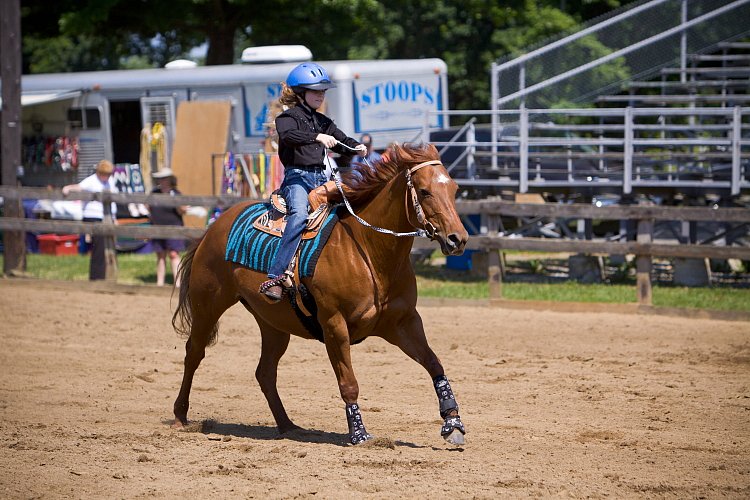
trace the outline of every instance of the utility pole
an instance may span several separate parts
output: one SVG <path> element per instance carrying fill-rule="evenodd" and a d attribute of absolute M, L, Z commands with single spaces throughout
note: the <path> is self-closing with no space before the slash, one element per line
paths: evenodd
<path fill-rule="evenodd" d="M 0 80 L 2 84 L 2 108 L 0 116 L 0 143 L 1 147 L 0 178 L 3 186 L 18 187 L 18 177 L 21 172 L 21 139 L 22 135 L 21 124 L 21 41 L 20 0 L 0 0 Z M 25 235 L 24 231 L 5 231 L 3 235 L 4 257 L 4 275 L 12 275 L 26 271 Z M 4 199 L 4 216 L 22 218 L 21 199 L 16 200 Z"/>

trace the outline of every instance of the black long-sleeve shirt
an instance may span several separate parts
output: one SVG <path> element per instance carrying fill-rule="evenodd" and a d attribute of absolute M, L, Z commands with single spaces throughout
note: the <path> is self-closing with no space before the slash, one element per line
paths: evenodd
<path fill-rule="evenodd" d="M 359 145 L 358 141 L 347 136 L 339 129 L 331 119 L 321 113 L 314 111 L 304 104 L 300 104 L 289 109 L 278 115 L 275 121 L 276 127 L 279 137 L 279 157 L 285 168 L 293 167 L 306 167 L 323 165 L 323 160 L 325 153 L 325 147 L 315 139 L 319 133 L 330 135 L 349 147 L 354 148 Z M 339 154 L 352 155 L 351 152 L 338 145 L 332 149 Z"/>

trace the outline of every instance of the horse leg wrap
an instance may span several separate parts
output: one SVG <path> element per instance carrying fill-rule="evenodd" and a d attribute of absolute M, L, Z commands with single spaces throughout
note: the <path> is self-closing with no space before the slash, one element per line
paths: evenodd
<path fill-rule="evenodd" d="M 451 434 L 454 429 L 458 429 L 462 434 L 466 433 L 463 423 L 461 421 L 459 415 L 454 417 L 449 417 L 445 419 L 443 424 L 441 428 L 441 436 L 445 437 Z"/>
<path fill-rule="evenodd" d="M 446 418 L 452 410 L 456 410 L 458 413 L 458 405 L 447 378 L 445 375 L 440 375 L 433 380 L 434 386 L 439 400 L 440 410 L 440 414 L 442 418 Z"/>
<path fill-rule="evenodd" d="M 366 441 L 372 437 L 372 436 L 368 434 L 363 423 L 359 407 L 355 402 L 355 404 L 346 404 L 346 414 L 349 431 L 349 435 L 350 443 L 353 445 L 359 444 Z"/>
<path fill-rule="evenodd" d="M 440 414 L 444 421 L 441 431 L 441 436 L 448 436 L 454 429 L 458 429 L 463 434 L 465 434 L 465 430 L 458 414 L 458 405 L 447 378 L 445 375 L 441 375 L 432 380 L 439 400 L 440 410 Z M 454 409 L 456 414 L 449 416 Z"/>

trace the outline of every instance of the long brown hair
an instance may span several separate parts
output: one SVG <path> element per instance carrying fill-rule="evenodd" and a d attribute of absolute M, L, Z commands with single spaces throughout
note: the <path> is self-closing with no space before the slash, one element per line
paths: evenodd
<path fill-rule="evenodd" d="M 298 96 L 286 83 L 282 82 L 282 88 L 281 95 L 279 98 L 279 102 L 283 105 L 290 107 L 296 106 L 300 102 Z"/>

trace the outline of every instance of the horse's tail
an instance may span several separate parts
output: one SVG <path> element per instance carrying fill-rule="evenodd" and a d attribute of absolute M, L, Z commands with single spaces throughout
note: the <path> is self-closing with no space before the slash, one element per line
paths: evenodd
<path fill-rule="evenodd" d="M 193 316 L 192 305 L 189 292 L 190 290 L 190 281 L 194 256 L 198 248 L 205 237 L 205 233 L 201 238 L 195 241 L 181 259 L 178 271 L 178 278 L 177 280 L 180 284 L 178 305 L 172 319 L 172 325 L 175 331 L 182 336 L 189 337 L 191 333 L 193 322 Z M 208 340 L 207 345 L 211 345 L 215 343 L 218 331 L 218 324 L 215 324 Z"/>

